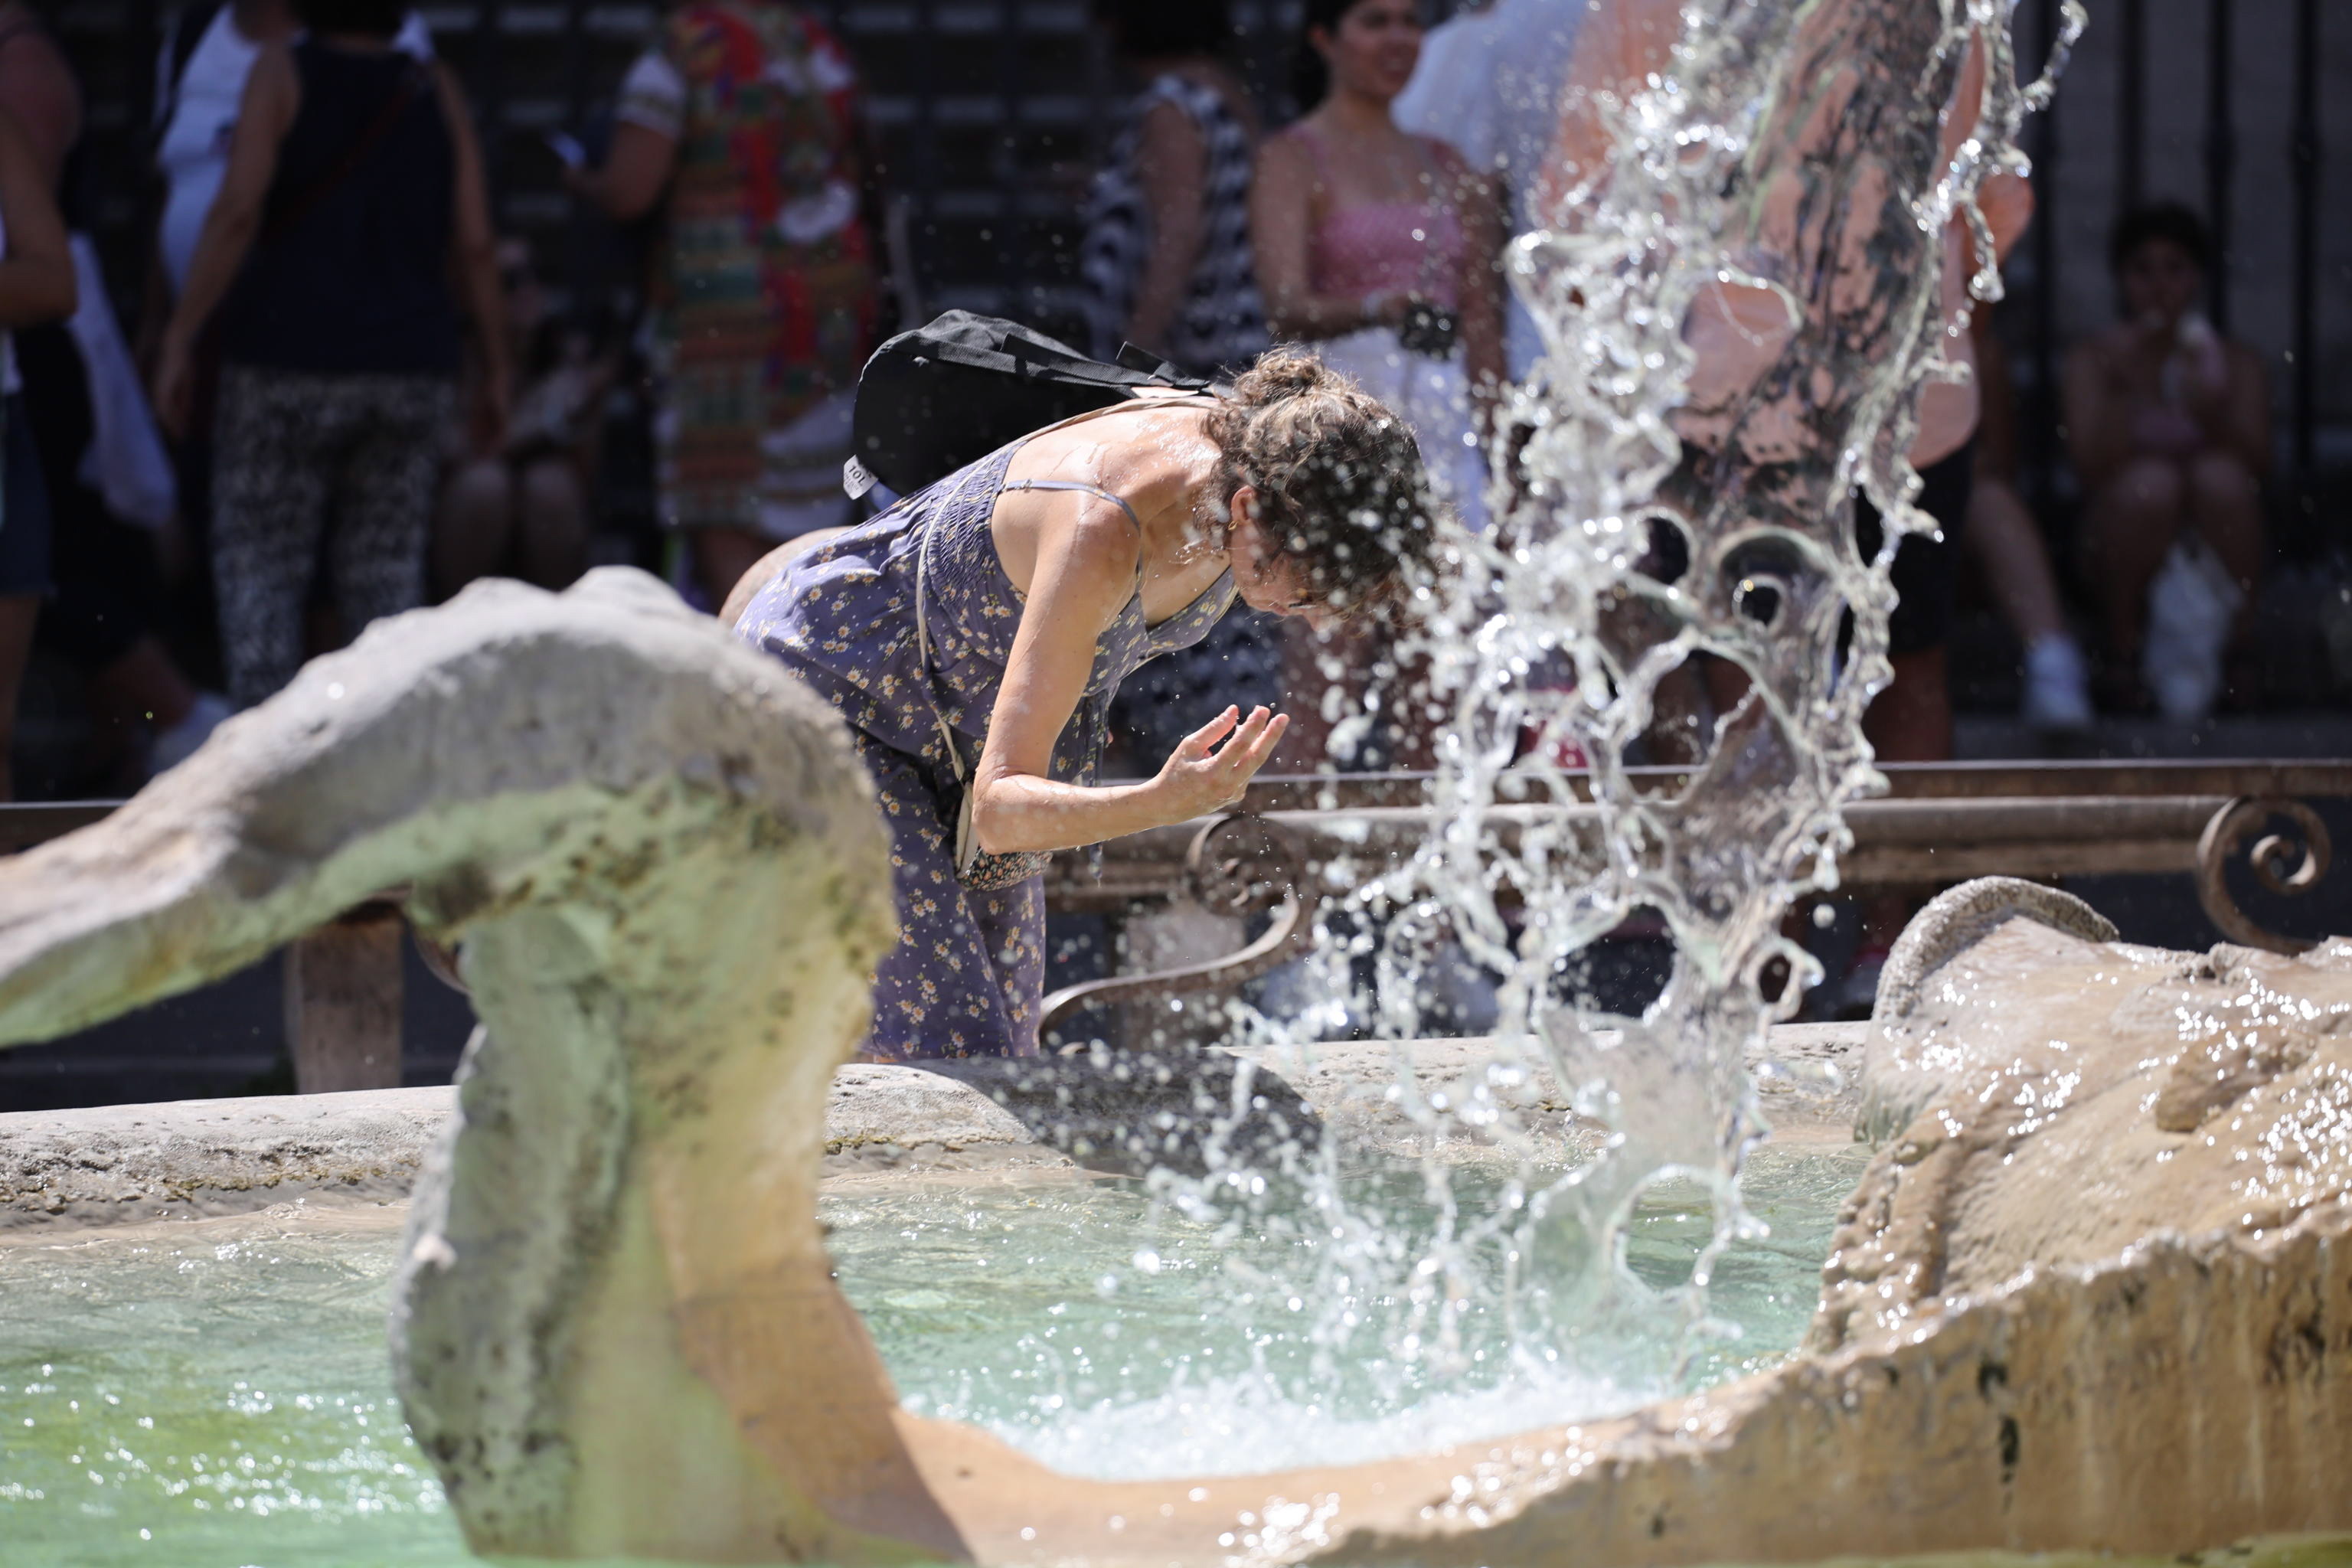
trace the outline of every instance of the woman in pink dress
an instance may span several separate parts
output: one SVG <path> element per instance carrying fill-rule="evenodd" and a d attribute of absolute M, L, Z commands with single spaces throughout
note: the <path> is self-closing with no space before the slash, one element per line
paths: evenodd
<path fill-rule="evenodd" d="M 1391 104 L 1412 79 L 1423 35 L 1413 0 L 1310 0 L 1297 88 L 1306 116 L 1263 146 L 1252 204 L 1252 238 L 1270 327 L 1276 337 L 1299 341 L 1407 417 L 1440 493 L 1474 529 L 1483 524 L 1485 470 L 1477 430 L 1503 380 L 1500 209 L 1491 184 L 1444 142 L 1403 132 L 1391 116 Z"/>
<path fill-rule="evenodd" d="M 1423 31 L 1413 0 L 1309 0 L 1296 91 L 1306 116 L 1261 147 L 1250 226 L 1268 325 L 1276 339 L 1297 340 L 1404 418 L 1416 438 L 1435 494 L 1472 530 L 1486 523 L 1482 426 L 1504 380 L 1500 205 L 1492 185 L 1444 142 L 1402 132 L 1390 111 L 1419 61 Z M 1318 636 L 1286 627 L 1284 686 L 1291 700 L 1292 734 L 1276 763 L 1285 770 L 1427 766 L 1433 759 L 1420 675 L 1388 659 L 1393 639 L 1366 625 Z"/>

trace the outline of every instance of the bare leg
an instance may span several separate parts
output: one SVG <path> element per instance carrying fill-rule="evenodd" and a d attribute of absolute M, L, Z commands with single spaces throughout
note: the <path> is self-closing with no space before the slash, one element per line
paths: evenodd
<path fill-rule="evenodd" d="M 2145 631 L 2149 586 L 2186 520 L 2186 488 L 2179 466 L 2163 459 L 2135 458 L 2095 497 L 2089 510 L 2087 543 L 2095 581 L 2105 599 L 2109 651 L 2120 668 L 2136 671 Z"/>
<path fill-rule="evenodd" d="M 527 581 L 545 589 L 561 590 L 575 581 L 586 569 L 586 503 L 577 467 L 568 457 L 545 457 L 530 462 L 520 470 L 518 511 L 521 550 L 521 574 Z"/>
<path fill-rule="evenodd" d="M 2066 630 L 2053 570 L 2037 525 L 2016 491 L 2005 479 L 1979 473 L 1974 479 L 1963 542 L 1979 560 L 2000 609 L 2021 640 L 2029 644 L 2042 637 L 2063 635 Z"/>
<path fill-rule="evenodd" d="M 2237 457 L 2224 452 L 2207 450 L 2191 460 L 2189 470 L 2189 512 L 2198 530 L 2246 595 L 2240 613 L 2241 626 L 2251 610 L 2265 562 L 2266 544 L 2257 481 Z"/>
<path fill-rule="evenodd" d="M 2081 730 L 2094 721 L 2084 658 L 2066 625 L 2048 553 L 2036 521 L 2012 486 L 2001 477 L 1979 472 L 1973 483 L 1964 544 L 1979 560 L 1997 604 L 2025 647 L 2025 690 L 2021 714 L 2040 729 Z"/>
<path fill-rule="evenodd" d="M 760 559 L 774 548 L 774 542 L 744 528 L 697 527 L 689 532 L 698 585 L 714 612 L 727 602 L 734 587 Z"/>
<path fill-rule="evenodd" d="M 19 691 L 26 666 L 41 600 L 37 595 L 12 595 L 0 597 L 0 801 L 13 800 L 13 737 Z"/>
<path fill-rule="evenodd" d="M 436 598 L 446 599 L 470 582 L 495 573 L 506 556 L 514 521 L 514 486 L 503 458 L 469 459 L 452 473 L 444 489 L 435 520 L 432 545 L 432 585 Z"/>

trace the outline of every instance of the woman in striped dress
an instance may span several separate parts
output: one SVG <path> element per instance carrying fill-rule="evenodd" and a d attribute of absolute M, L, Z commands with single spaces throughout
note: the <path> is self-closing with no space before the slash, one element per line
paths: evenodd
<path fill-rule="evenodd" d="M 1234 374 L 1254 361 L 1268 342 L 1250 242 L 1248 205 L 1259 126 L 1255 107 L 1227 57 L 1233 34 L 1224 0 L 1097 0 L 1096 14 L 1123 69 L 1145 83 L 1092 191 L 1081 259 L 1095 355 L 1108 360 L 1128 342 L 1161 355 L 1192 374 Z M 1273 703 L 1280 695 L 1280 638 L 1273 621 L 1238 605 L 1203 640 L 1150 666 L 1121 692 L 1112 723 L 1137 763 L 1150 768 L 1229 700 Z"/>

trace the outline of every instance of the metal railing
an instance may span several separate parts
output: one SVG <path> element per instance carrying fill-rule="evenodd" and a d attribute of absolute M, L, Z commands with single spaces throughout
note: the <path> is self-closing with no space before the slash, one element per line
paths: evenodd
<path fill-rule="evenodd" d="M 2326 876 L 2333 858 L 2329 832 L 2309 800 L 2352 798 L 2352 761 L 1888 764 L 1889 795 L 1847 808 L 1853 845 L 1840 859 L 1846 886 L 1935 884 L 1997 874 L 2043 879 L 2105 874 L 2189 875 L 2213 925 L 2231 942 L 2280 952 L 2301 952 L 2314 942 L 2268 929 L 2242 907 L 2231 887 L 2232 869 L 2288 898 L 2309 894 Z M 1096 867 L 1080 856 L 1056 856 L 1045 876 L 1049 908 L 1122 917 L 1131 911 L 1186 903 L 1234 917 L 1269 916 L 1266 929 L 1236 951 L 1160 972 L 1117 975 L 1065 988 L 1045 999 L 1045 1026 L 1088 1008 L 1230 991 L 1304 951 L 1336 868 L 1360 879 L 1413 854 L 1432 826 L 1428 774 L 1276 777 L 1254 782 L 1237 811 L 1111 840 Z M 399 1081 L 399 909 L 405 889 L 392 889 L 295 944 L 288 1011 L 299 1085 L 306 1090 Z M 1494 805 L 1485 827 L 1504 847 L 1540 822 L 1567 869 L 1601 855 L 1601 816 L 1579 789 L 1576 799 Z M 0 854 L 26 848 L 98 821 L 120 802 L 0 805 Z M 1637 785 L 1661 794 L 1680 790 L 1689 774 L 1679 768 L 1634 769 Z M 462 990 L 450 955 L 420 942 L 434 973 Z"/>

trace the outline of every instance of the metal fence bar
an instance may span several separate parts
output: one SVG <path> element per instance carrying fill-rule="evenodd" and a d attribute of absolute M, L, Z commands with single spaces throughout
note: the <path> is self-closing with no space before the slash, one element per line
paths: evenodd
<path fill-rule="evenodd" d="M 2118 34 L 2117 144 L 2116 194 L 2119 210 L 2128 210 L 2141 203 L 2144 188 L 2143 153 L 2145 121 L 2145 0 L 2119 0 L 2116 10 Z"/>
<path fill-rule="evenodd" d="M 2236 152 L 2232 108 L 2232 56 L 2231 0 L 2210 0 L 2207 60 L 2207 122 L 2204 152 L 2207 217 L 2211 238 L 2211 251 L 2208 271 L 2210 319 L 2217 329 L 2226 332 L 2230 323 L 2230 258 L 2232 222 L 2231 183 Z"/>
<path fill-rule="evenodd" d="M 2030 449 L 2024 456 L 2033 480 L 2032 496 L 2035 506 L 2046 519 L 2054 498 L 2059 447 L 2056 432 L 2062 418 L 2057 390 L 2056 312 L 2059 282 L 2058 223 L 2051 205 L 2061 152 L 2059 122 L 2054 112 L 2034 115 L 2028 125 L 2037 197 L 2045 206 L 2031 231 L 2033 281 L 2029 317 L 2032 342 L 2032 384 L 2025 425 Z M 2061 26 L 2061 0 L 2039 0 L 2032 35 L 2039 51 L 2030 68 L 2035 77 L 2046 71 Z"/>
<path fill-rule="evenodd" d="M 2290 153 L 2294 221 L 2292 376 L 2294 394 L 2293 447 L 2300 525 L 2307 525 L 2315 508 L 2316 399 L 2319 185 L 2320 142 L 2319 108 L 2320 0 L 2298 0 L 2295 17 L 2295 90 Z"/>
<path fill-rule="evenodd" d="M 1034 318 L 1026 292 L 1025 222 L 1021 207 L 1023 119 L 1022 108 L 1026 90 L 1028 40 L 1024 35 L 1022 9 L 1015 0 L 1000 0 L 997 68 L 1001 94 L 1001 126 L 989 164 L 997 171 L 1003 201 L 1000 215 L 991 227 L 997 247 L 997 271 L 1007 314 L 1025 319 Z"/>

